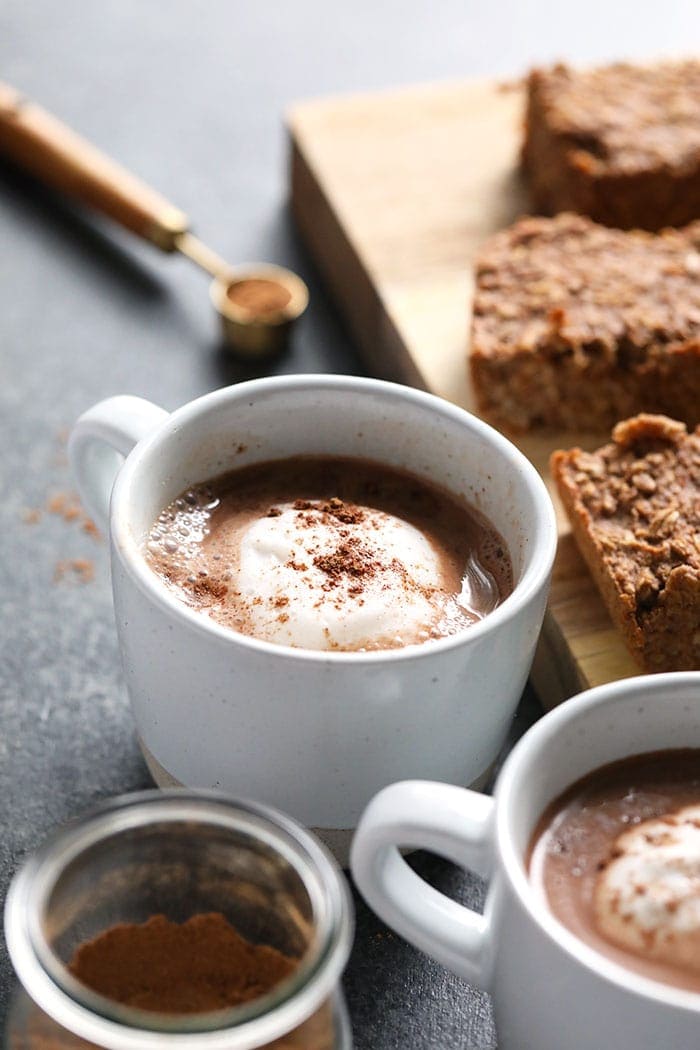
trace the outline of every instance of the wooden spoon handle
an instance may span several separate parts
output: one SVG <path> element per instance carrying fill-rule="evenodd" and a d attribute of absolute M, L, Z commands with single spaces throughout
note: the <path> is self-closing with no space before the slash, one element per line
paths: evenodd
<path fill-rule="evenodd" d="M 187 230 L 189 223 L 186 215 L 39 106 L 24 98 L 13 88 L 0 82 L 0 152 L 46 184 L 105 214 L 121 225 L 166 251 L 175 251 L 177 237 Z"/>

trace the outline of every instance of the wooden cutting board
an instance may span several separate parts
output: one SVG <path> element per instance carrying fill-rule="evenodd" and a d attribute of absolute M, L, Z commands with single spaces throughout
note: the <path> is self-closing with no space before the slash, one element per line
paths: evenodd
<path fill-rule="evenodd" d="M 523 109 L 522 87 L 472 81 L 313 101 L 295 106 L 287 117 L 292 144 L 292 208 L 298 227 L 372 373 L 426 389 L 475 412 L 466 364 L 474 256 L 485 238 L 527 210 L 527 198 L 517 168 Z M 558 508 L 560 539 L 549 607 L 531 678 L 546 708 L 586 688 L 639 672 L 610 619 L 578 553 L 549 477 L 548 458 L 551 450 L 579 444 L 593 449 L 608 435 L 562 433 L 538 437 L 510 435 L 546 478 Z"/>

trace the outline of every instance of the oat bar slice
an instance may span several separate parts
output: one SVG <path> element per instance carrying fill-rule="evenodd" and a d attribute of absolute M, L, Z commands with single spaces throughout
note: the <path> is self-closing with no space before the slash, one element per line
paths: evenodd
<path fill-rule="evenodd" d="M 607 431 L 618 421 L 642 411 L 671 415 L 693 426 L 700 422 L 700 238 L 700 221 L 680 231 L 668 230 L 658 234 L 612 230 L 567 212 L 553 218 L 523 218 L 487 241 L 477 259 L 470 364 L 479 410 L 512 431 L 542 427 Z"/>
<path fill-rule="evenodd" d="M 689 434 L 684 424 L 663 416 L 641 415 L 618 424 L 613 431 L 611 443 L 590 453 L 577 448 L 553 453 L 551 470 L 579 547 L 614 621 L 620 629 L 631 652 L 647 672 L 700 670 L 700 428 Z"/>
<path fill-rule="evenodd" d="M 690 60 L 649 65 L 615 64 L 591 70 L 578 71 L 561 64 L 531 72 L 527 81 L 526 131 L 523 149 L 523 164 L 530 181 L 535 209 L 549 215 L 566 209 L 580 212 L 610 226 L 656 230 L 666 226 L 680 226 L 700 217 L 700 62 Z"/>

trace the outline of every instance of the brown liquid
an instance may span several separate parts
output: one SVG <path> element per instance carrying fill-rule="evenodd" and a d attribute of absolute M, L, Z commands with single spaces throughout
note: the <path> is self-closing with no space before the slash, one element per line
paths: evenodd
<path fill-rule="evenodd" d="M 627 951 L 607 940 L 596 927 L 593 903 L 596 884 L 619 836 L 644 821 L 672 813 L 685 806 L 700 803 L 700 749 L 677 749 L 638 755 L 601 767 L 575 783 L 549 806 L 541 818 L 531 841 L 528 866 L 532 882 L 545 896 L 550 909 L 559 921 L 585 942 L 617 963 L 644 976 L 685 989 L 700 992 L 700 959 L 695 971 L 674 966 Z"/>
<path fill-rule="evenodd" d="M 151 530 L 146 545 L 146 559 L 153 570 L 172 587 L 183 601 L 231 629 L 256 635 L 236 584 L 242 537 L 255 522 L 278 515 L 278 505 L 294 504 L 300 525 L 323 518 L 337 539 L 334 549 L 310 560 L 324 576 L 322 603 L 350 613 L 363 607 L 369 584 L 376 581 L 378 573 L 402 572 L 394 560 L 384 565 L 368 547 L 368 534 L 378 526 L 371 513 L 379 510 L 413 525 L 428 541 L 438 561 L 437 578 L 430 580 L 430 600 L 440 604 L 441 613 L 420 638 L 370 637 L 351 647 L 330 644 L 324 647 L 356 649 L 389 648 L 454 634 L 487 614 L 512 591 L 512 567 L 504 540 L 484 517 L 443 490 L 409 474 L 366 460 L 342 457 L 300 456 L 243 468 L 191 488 L 165 508 Z M 274 613 L 282 621 L 289 618 L 288 598 L 277 595 Z M 309 566 L 298 565 L 301 575 Z"/>

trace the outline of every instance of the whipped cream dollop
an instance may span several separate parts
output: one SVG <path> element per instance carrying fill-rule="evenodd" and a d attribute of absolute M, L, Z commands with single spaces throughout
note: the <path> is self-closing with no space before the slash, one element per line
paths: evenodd
<path fill-rule="evenodd" d="M 611 859 L 600 873 L 594 892 L 594 912 L 599 931 L 612 942 L 636 954 L 700 972 L 700 805 L 691 805 L 659 818 L 646 821 L 619 836 L 614 845 Z"/>
<path fill-rule="evenodd" d="M 254 521 L 240 537 L 240 560 L 233 584 L 252 633 L 266 641 L 309 649 L 360 650 L 418 643 L 430 637 L 432 627 L 440 617 L 445 600 L 439 557 L 426 536 L 408 522 L 379 510 L 336 501 L 299 501 L 272 506 L 267 516 Z"/>

